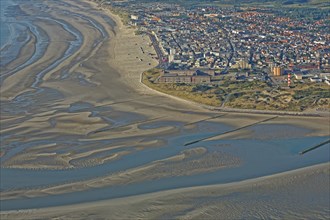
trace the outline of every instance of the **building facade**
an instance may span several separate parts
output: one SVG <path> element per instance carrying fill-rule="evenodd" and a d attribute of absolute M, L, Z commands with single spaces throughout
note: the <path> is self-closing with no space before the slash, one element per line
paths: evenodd
<path fill-rule="evenodd" d="M 204 72 L 199 70 L 173 70 L 175 71 L 165 72 L 167 73 L 162 73 L 155 82 L 158 83 L 178 83 L 197 84 L 206 84 L 211 83 L 211 77 L 214 76 L 214 71 L 210 74 Z"/>
<path fill-rule="evenodd" d="M 273 68 L 273 75 L 275 76 L 279 76 L 283 75 L 283 69 L 280 67 L 277 66 Z"/>

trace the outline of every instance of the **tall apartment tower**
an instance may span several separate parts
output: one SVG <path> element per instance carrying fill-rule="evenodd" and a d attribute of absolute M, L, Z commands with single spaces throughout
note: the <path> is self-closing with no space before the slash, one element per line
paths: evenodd
<path fill-rule="evenodd" d="M 175 50 L 176 49 L 170 48 L 170 54 L 169 52 L 168 62 L 170 63 L 174 60 Z"/>
<path fill-rule="evenodd" d="M 281 76 L 283 73 L 283 69 L 281 67 L 277 66 L 276 65 L 273 69 L 273 75 L 276 76 Z"/>

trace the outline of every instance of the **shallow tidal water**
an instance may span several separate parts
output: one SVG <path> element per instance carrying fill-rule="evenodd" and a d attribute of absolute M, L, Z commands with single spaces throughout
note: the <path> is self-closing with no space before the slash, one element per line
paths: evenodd
<path fill-rule="evenodd" d="M 206 147 L 209 151 L 214 152 L 220 151 L 234 156 L 239 158 L 241 162 L 240 166 L 221 169 L 212 172 L 188 176 L 184 176 L 170 177 L 162 179 L 136 183 L 120 186 L 116 186 L 93 189 L 81 192 L 76 192 L 38 198 L 20 199 L 1 201 L 1 205 L 4 210 L 53 206 L 106 199 L 141 194 L 163 190 L 194 186 L 234 182 L 283 172 L 289 170 L 301 168 L 329 161 L 329 146 L 325 146 L 304 155 L 299 155 L 299 152 L 326 139 L 325 137 L 303 137 L 262 140 L 254 139 L 222 140 L 202 142 L 191 146 L 183 146 L 186 142 L 192 138 L 202 137 L 209 133 L 188 134 L 184 134 L 174 138 L 169 138 L 167 145 L 154 149 L 143 150 L 124 157 L 113 162 L 91 167 L 63 170 L 40 170 L 2 169 L 2 179 L 1 184 L 2 190 L 7 190 L 11 188 L 22 188 L 41 187 L 47 185 L 56 185 L 60 183 L 89 179 L 114 173 L 127 169 L 132 168 L 160 159 L 175 155 L 186 149 L 198 147 Z M 279 132 L 288 127 L 286 126 L 276 125 L 278 126 L 269 125 L 274 132 Z M 219 124 L 205 123 L 212 127 L 217 126 L 220 131 Z M 229 128 L 223 125 L 222 129 L 224 131 Z M 267 126 L 261 125 L 262 129 L 267 129 Z M 164 121 L 161 125 L 167 125 Z"/>
<path fill-rule="evenodd" d="M 51 44 L 50 35 L 37 22 L 55 26 L 71 37 L 61 57 L 50 56 L 48 63 L 44 67 L 40 64 L 21 79 L 28 85 L 20 91 L 13 91 L 14 96 L 5 100 L 1 98 L 1 150 L 5 151 L 1 159 L 1 193 L 16 190 L 40 189 L 72 182 L 77 182 L 119 173 L 133 168 L 145 166 L 154 162 L 177 155 L 186 150 L 204 147 L 209 153 L 225 154 L 239 159 L 240 163 L 236 166 L 219 168 L 210 171 L 178 176 L 167 176 L 155 179 L 56 195 L 49 195 L 42 197 L 1 200 L 1 211 L 17 209 L 27 209 L 87 202 L 115 198 L 186 187 L 228 183 L 270 175 L 326 162 L 330 159 L 329 144 L 303 155 L 299 155 L 300 151 L 324 141 L 329 137 L 310 136 L 311 130 L 287 124 L 260 124 L 245 129 L 249 132 L 249 137 L 242 136 L 238 133 L 230 138 L 222 138 L 218 140 L 206 140 L 189 145 L 184 144 L 231 130 L 235 127 L 221 122 L 221 118 L 216 121 L 203 121 L 187 126 L 187 119 L 181 121 L 179 117 L 189 115 L 191 122 L 213 116 L 217 113 L 189 109 L 184 103 L 173 103 L 167 98 L 134 92 L 118 83 L 118 73 L 109 68 L 104 71 L 112 81 L 96 92 L 104 95 L 104 100 L 95 98 L 88 100 L 84 97 L 67 92 L 69 85 L 87 89 L 80 92 L 89 95 L 102 85 L 103 81 L 92 83 L 85 71 L 96 75 L 101 73 L 97 70 L 98 62 L 104 58 L 101 46 L 107 42 L 111 32 L 107 26 L 114 26 L 113 21 L 105 15 L 83 4 L 79 7 L 64 1 L 40 1 L 32 0 L 27 2 L 27 8 L 36 14 L 25 15 L 16 5 L 25 1 L 1 1 L 1 6 L 5 3 L 11 7 L 1 7 L 1 19 L 7 24 L 1 30 L 1 66 L 6 67 L 19 56 L 20 49 L 34 36 L 36 40 L 34 53 L 24 62 L 6 71 L 1 70 L 1 85 L 7 85 L 7 78 L 22 74 L 30 66 L 39 62 L 45 55 Z M 41 153 L 64 155 L 76 155 L 118 145 L 122 146 L 76 159 L 77 166 L 53 169 L 41 166 L 35 169 L 25 168 L 14 168 L 21 163 L 11 159 L 18 155 L 21 160 L 26 155 L 33 155 L 24 162 Z M 93 49 L 84 55 L 80 55 L 87 50 L 81 50 L 87 38 L 80 30 L 87 25 L 94 34 L 89 42 Z M 87 159 L 113 155 L 122 152 L 129 152 L 121 157 L 99 164 L 95 163 L 87 164 Z M 34 160 L 36 165 L 52 162 L 50 158 Z M 62 85 L 63 89 L 44 86 L 44 82 Z M 99 51 L 93 51 L 99 46 L 102 55 L 88 61 L 90 54 L 98 55 Z M 57 14 L 50 15 L 50 7 L 46 4 L 52 4 L 54 10 Z M 46 75 L 52 71 L 56 72 L 47 79 Z M 158 141 L 157 144 L 146 144 L 151 141 Z M 7 12 L 12 16 L 4 16 Z M 102 23 L 97 18 L 103 18 Z"/>

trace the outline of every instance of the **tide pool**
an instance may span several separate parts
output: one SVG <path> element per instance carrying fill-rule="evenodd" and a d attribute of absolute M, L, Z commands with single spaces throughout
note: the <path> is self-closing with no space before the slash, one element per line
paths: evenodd
<path fill-rule="evenodd" d="M 7 13 L 8 12 L 8 8 L 9 6 L 13 6 L 15 4 L 10 0 L 1 0 L 0 3 L 0 23 L 1 21 L 0 30 L 0 47 L 1 49 L 6 45 L 8 44 L 10 39 L 12 38 L 12 34 L 13 34 L 10 28 L 10 23 L 9 25 L 10 19 Z"/>

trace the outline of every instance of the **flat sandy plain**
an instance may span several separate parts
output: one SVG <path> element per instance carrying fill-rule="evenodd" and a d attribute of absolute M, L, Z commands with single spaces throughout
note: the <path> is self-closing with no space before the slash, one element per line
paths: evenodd
<path fill-rule="evenodd" d="M 21 211 L 7 212 L 2 214 L 2 218 L 29 219 L 44 219 L 48 218 L 59 219 L 327 219 L 329 215 L 329 200 L 325 193 L 329 193 L 329 185 L 326 184 L 329 180 L 329 164 L 322 164 L 311 167 L 270 176 L 235 183 L 206 186 L 166 191 L 143 195 L 69 206 Z M 320 206 L 315 203 L 323 200 L 324 205 Z"/>
<path fill-rule="evenodd" d="M 158 93 L 140 83 L 141 72 L 158 65 L 148 36 L 134 34 L 134 29 L 123 26 L 119 18 L 94 3 L 82 1 L 40 1 L 36 4 L 21 4 L 20 8 L 28 15 L 38 17 L 32 22 L 48 40 L 42 56 L 28 62 L 35 53 L 34 47 L 39 37 L 31 33 L 31 39 L 22 49 L 18 58 L 1 69 L 2 82 L 1 89 L 1 219 L 223 219 L 284 218 L 329 219 L 329 214 L 329 151 L 329 145 L 303 157 L 298 156 L 298 151 L 329 137 L 329 116 L 299 117 L 211 111 L 200 105 Z M 112 187 L 124 193 L 102 201 L 78 200 L 80 204 L 70 205 L 66 202 L 52 203 L 52 196 L 61 196 Z M 242 140 L 256 140 L 260 146 L 272 146 L 278 161 L 252 163 L 253 159 L 245 156 L 244 149 L 239 148 L 243 153 L 236 154 L 235 150 Z M 245 173 L 244 166 L 251 163 L 246 179 L 238 174 L 227 180 L 204 182 L 203 177 L 221 174 L 222 170 L 239 169 Z M 291 138 L 295 139 L 295 146 L 284 153 L 276 150 L 276 139 L 284 141 Z M 160 185 L 152 189 L 141 189 L 125 195 L 125 186 L 134 186 Z M 225 131 L 267 120 L 260 127 L 254 126 L 222 135 L 214 135 Z M 48 199 L 45 204 L 33 206 L 35 199 Z M 267 164 L 267 169 L 255 173 L 251 171 Z M 206 137 L 211 137 L 197 144 L 185 144 Z M 252 142 L 243 147 L 257 150 Z M 31 174 L 38 178 L 31 180 Z M 278 147 L 282 150 L 281 141 Z"/>

